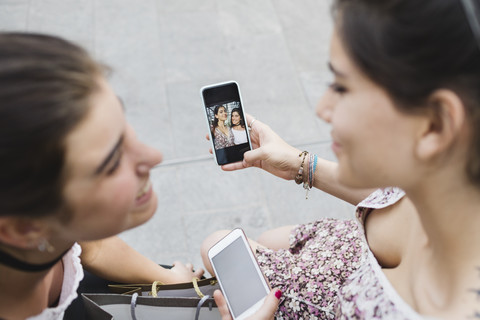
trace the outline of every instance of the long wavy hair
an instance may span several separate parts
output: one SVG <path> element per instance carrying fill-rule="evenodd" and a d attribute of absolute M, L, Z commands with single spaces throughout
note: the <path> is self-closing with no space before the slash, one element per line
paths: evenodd
<path fill-rule="evenodd" d="M 242 111 L 240 108 L 235 108 L 231 111 L 231 115 L 233 115 L 234 112 L 237 112 L 239 115 L 240 116 L 240 120 L 239 125 L 243 128 L 245 128 L 245 123 Z M 233 126 L 233 121 L 232 124 Z"/>

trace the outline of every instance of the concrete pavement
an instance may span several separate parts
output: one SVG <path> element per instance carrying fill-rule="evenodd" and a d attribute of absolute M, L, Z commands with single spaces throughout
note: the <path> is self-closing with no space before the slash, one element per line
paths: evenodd
<path fill-rule="evenodd" d="M 312 221 L 323 216 L 346 218 L 353 216 L 353 207 L 317 190 L 311 191 L 307 201 L 303 188 L 290 181 L 283 181 L 257 169 L 250 169 L 238 172 L 222 172 L 208 153 L 209 143 L 205 140 L 206 128 L 199 91 L 203 85 L 234 79 L 240 84 L 246 111 L 267 123 L 289 143 L 328 159 L 334 159 L 330 147 L 329 127 L 315 117 L 314 108 L 330 77 L 327 68 L 329 35 L 332 29 L 328 1 L 313 0 L 85 0 L 0 0 L 0 30 L 39 32 L 59 35 L 83 45 L 98 59 L 114 69 L 110 82 L 125 102 L 128 118 L 142 140 L 162 150 L 165 162 L 152 172 L 152 179 L 159 198 L 159 206 L 155 217 L 144 225 L 121 235 L 132 246 L 159 263 L 170 264 L 175 260 L 188 261 L 201 266 L 199 249 L 202 239 L 217 229 L 243 227 L 249 237 L 256 238 L 262 231 L 279 226 Z"/>

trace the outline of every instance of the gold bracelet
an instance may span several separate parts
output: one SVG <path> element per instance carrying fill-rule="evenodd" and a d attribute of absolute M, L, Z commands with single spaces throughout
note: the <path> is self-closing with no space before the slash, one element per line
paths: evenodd
<path fill-rule="evenodd" d="M 296 184 L 300 184 L 304 182 L 303 171 L 304 164 L 306 156 L 309 153 L 306 151 L 302 151 L 299 155 L 300 158 L 303 154 L 303 157 L 302 162 L 298 172 L 296 176 L 295 175 L 295 180 Z"/>

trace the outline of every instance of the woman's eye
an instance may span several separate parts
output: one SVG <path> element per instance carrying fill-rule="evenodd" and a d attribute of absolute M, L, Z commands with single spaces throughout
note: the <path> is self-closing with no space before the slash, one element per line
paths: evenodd
<path fill-rule="evenodd" d="M 333 91 L 339 94 L 343 94 L 347 92 L 347 89 L 343 86 L 337 83 L 333 82 L 334 83 L 329 84 L 329 88 Z"/>
<path fill-rule="evenodd" d="M 119 152 L 117 157 L 116 158 L 115 162 L 113 164 L 106 172 L 107 175 L 112 175 L 117 170 L 120 165 L 122 156 L 121 152 Z"/>

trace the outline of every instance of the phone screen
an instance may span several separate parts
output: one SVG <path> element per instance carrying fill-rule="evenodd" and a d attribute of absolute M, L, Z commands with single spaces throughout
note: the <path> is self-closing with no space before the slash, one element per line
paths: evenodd
<path fill-rule="evenodd" d="M 245 152 L 251 149 L 247 128 L 246 119 L 244 113 L 238 86 L 235 82 L 229 82 L 204 88 L 202 91 L 202 96 L 204 103 L 211 136 L 216 159 L 219 165 L 241 161 Z"/>
<path fill-rule="evenodd" d="M 224 294 L 228 300 L 234 317 L 237 317 L 251 307 L 261 299 L 265 297 L 268 293 L 263 284 L 263 280 L 257 270 L 248 252 L 249 248 L 244 243 L 241 238 L 235 240 L 224 249 L 212 258 L 212 262 L 215 266 L 216 275 L 221 281 L 222 287 Z"/>

